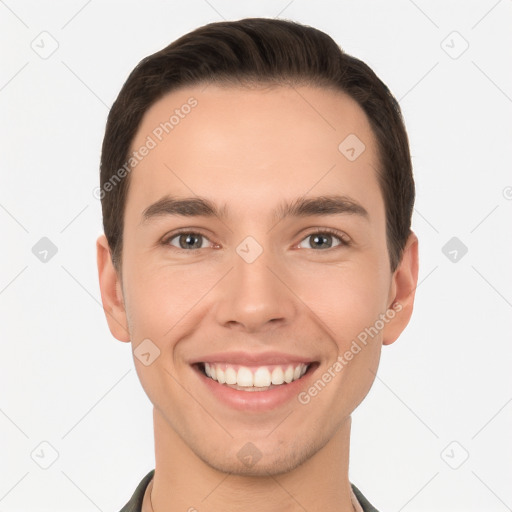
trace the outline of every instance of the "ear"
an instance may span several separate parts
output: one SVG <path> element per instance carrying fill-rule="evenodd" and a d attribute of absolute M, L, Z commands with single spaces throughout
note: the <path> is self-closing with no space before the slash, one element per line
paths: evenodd
<path fill-rule="evenodd" d="M 105 235 L 103 233 L 97 240 L 96 244 L 97 250 L 97 263 L 102 302 L 109 328 L 113 336 L 120 341 L 129 342 L 130 338 L 122 290 L 121 282 L 117 272 L 113 265 L 109 245 Z"/>
<path fill-rule="evenodd" d="M 388 309 L 394 310 L 394 315 L 387 314 L 390 319 L 383 329 L 383 344 L 388 345 L 396 341 L 409 322 L 412 314 L 418 277 L 418 238 L 412 231 L 404 248 L 401 262 L 395 271 L 392 278 L 392 282 L 388 299 Z"/>

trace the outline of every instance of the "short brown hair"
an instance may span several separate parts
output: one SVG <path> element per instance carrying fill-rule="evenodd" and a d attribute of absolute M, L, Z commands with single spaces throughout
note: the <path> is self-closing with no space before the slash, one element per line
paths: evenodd
<path fill-rule="evenodd" d="M 128 77 L 110 111 L 107 121 L 101 156 L 100 184 L 104 231 L 109 244 L 114 265 L 120 271 L 125 207 L 129 181 L 129 173 L 105 194 L 105 186 L 127 162 L 130 148 L 144 114 L 162 96 L 176 89 L 204 83 L 251 85 L 256 84 L 281 85 L 291 84 L 318 86 L 342 91 L 355 100 L 367 115 L 377 141 L 380 167 L 376 170 L 386 210 L 386 233 L 391 271 L 394 272 L 401 260 L 402 252 L 409 235 L 415 192 L 408 138 L 398 103 L 387 87 L 365 63 L 345 53 L 330 36 L 317 29 L 287 20 L 259 18 L 248 18 L 235 21 L 226 21 L 207 24 L 181 37 L 163 49 L 141 60 Z"/>

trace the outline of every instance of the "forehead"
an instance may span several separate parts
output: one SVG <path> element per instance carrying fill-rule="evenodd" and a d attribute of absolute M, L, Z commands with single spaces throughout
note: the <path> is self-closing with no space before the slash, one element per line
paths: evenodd
<path fill-rule="evenodd" d="M 210 85 L 187 87 L 167 94 L 153 105 L 145 114 L 131 146 L 131 152 L 145 153 L 134 162 L 126 205 L 140 213 L 149 205 L 168 193 L 174 196 L 201 196 L 210 198 L 219 204 L 227 204 L 231 213 L 250 211 L 259 215 L 267 207 L 274 207 L 278 198 L 294 199 L 300 196 L 342 193 L 369 203 L 370 208 L 382 208 L 376 173 L 378 161 L 374 136 L 365 113 L 353 99 L 338 91 L 310 86 L 246 87 Z"/>

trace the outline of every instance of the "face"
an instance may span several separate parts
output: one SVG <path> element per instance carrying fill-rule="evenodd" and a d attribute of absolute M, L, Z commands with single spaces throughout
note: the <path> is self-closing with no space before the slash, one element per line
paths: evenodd
<path fill-rule="evenodd" d="M 166 95 L 146 112 L 131 149 L 150 148 L 131 171 L 124 224 L 121 277 L 111 267 L 104 239 L 98 241 L 102 295 L 111 331 L 119 339 L 132 342 L 137 373 L 158 417 L 205 463 L 222 471 L 243 474 L 277 474 L 295 468 L 325 446 L 369 391 L 377 370 L 382 344 L 394 341 L 409 320 L 417 275 L 414 249 L 417 244 L 412 238 L 399 269 L 392 275 L 386 241 L 385 208 L 376 173 L 379 164 L 375 139 L 365 114 L 353 100 L 341 93 L 315 87 L 243 88 L 212 86 L 186 88 Z"/>

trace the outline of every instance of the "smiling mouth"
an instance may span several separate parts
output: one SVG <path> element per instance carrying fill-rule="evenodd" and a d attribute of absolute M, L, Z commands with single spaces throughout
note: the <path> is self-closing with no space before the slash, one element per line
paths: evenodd
<path fill-rule="evenodd" d="M 237 390 L 253 392 L 265 391 L 281 387 L 302 379 L 306 373 L 311 372 L 319 364 L 314 362 L 310 363 L 298 363 L 279 365 L 265 365 L 254 367 L 224 363 L 213 363 L 204 362 L 194 365 L 204 376 L 215 381 L 220 384 Z"/>

